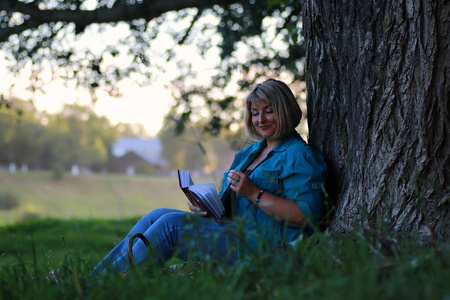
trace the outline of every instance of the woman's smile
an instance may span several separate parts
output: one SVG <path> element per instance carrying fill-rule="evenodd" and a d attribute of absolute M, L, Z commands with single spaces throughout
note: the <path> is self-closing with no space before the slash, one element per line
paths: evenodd
<path fill-rule="evenodd" d="M 255 128 L 257 133 L 262 137 L 266 139 L 270 138 L 270 137 L 274 136 L 278 128 L 275 116 L 275 114 L 271 105 L 263 101 L 259 101 L 252 105 L 251 110 L 252 118 L 252 122 Z"/>

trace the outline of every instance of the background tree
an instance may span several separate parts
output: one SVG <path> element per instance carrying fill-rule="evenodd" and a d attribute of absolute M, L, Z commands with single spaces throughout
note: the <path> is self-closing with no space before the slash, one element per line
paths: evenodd
<path fill-rule="evenodd" d="M 25 2 L 4 1 L 0 2 L 0 42 L 9 55 L 13 71 L 32 61 L 32 88 L 38 89 L 42 80 L 38 73 L 46 66 L 52 68 L 56 77 L 64 77 L 90 89 L 95 101 L 95 92 L 102 87 L 113 95 L 119 95 L 116 82 L 134 73 L 141 73 L 140 83 L 145 84 L 167 63 L 175 64 L 180 73 L 170 86 L 177 101 L 171 115 L 179 132 L 183 131 L 185 122 L 200 116 L 208 121 L 205 129 L 216 134 L 220 127 L 230 128 L 241 120 L 242 91 L 265 76 L 275 76 L 283 79 L 293 87 L 301 89 L 301 80 L 307 75 L 310 142 L 324 153 L 332 169 L 334 182 L 330 190 L 337 207 L 334 226 L 350 226 L 363 217 L 372 228 L 381 220 L 388 220 L 392 230 L 417 231 L 423 235 L 448 236 L 449 202 L 449 112 L 448 108 L 449 86 L 448 80 L 449 60 L 449 2 L 425 0 L 420 2 L 387 0 L 367 3 L 352 0 L 337 4 L 318 0 L 292 1 L 279 0 L 239 2 L 222 0 L 164 1 L 103 1 L 89 8 L 87 1 L 69 0 L 59 1 L 37 0 Z M 180 48 L 195 43 L 200 54 L 206 57 L 216 44 L 220 46 L 218 69 L 211 75 L 213 84 L 196 84 L 193 68 L 175 55 Z M 77 48 L 77 38 L 124 25 L 130 33 L 115 44 L 106 42 L 102 49 Z M 154 43 L 163 32 L 171 36 L 165 41 L 163 52 Z M 116 60 L 124 54 L 130 61 L 119 68 Z M 307 54 L 305 74 L 301 66 L 306 52 Z M 166 20 L 179 25 L 168 29 Z M 303 22 L 305 40 L 299 34 Z M 211 25 L 208 21 L 211 16 L 218 22 Z M 230 89 L 229 82 L 238 82 L 237 86 Z M 156 58 L 165 58 L 163 64 Z"/>
<path fill-rule="evenodd" d="M 97 116 L 91 108 L 77 105 L 66 105 L 62 112 L 53 115 L 37 110 L 32 102 L 14 98 L 5 100 L 5 106 L 0 107 L 0 165 L 4 166 L 14 162 L 18 168 L 24 163 L 32 168 L 45 169 L 55 168 L 62 172 L 77 163 L 82 167 L 86 167 L 93 171 L 110 170 L 114 169 L 112 164 L 113 160 L 111 146 L 120 136 L 143 136 L 144 128 L 139 124 L 118 124 L 113 126 L 106 117 Z"/>
<path fill-rule="evenodd" d="M 21 164 L 28 165 L 34 165 L 41 153 L 42 147 L 42 140 L 44 133 L 44 127 L 40 122 L 39 113 L 32 102 L 14 99 L 9 104 L 11 108 L 0 107 L 0 164 L 4 164 L 15 163 L 19 168 Z"/>
<path fill-rule="evenodd" d="M 377 228 L 377 221 L 387 221 L 391 229 L 417 232 L 425 236 L 438 237 L 449 237 L 450 179 L 450 83 L 448 79 L 450 74 L 450 1 L 381 1 L 363 2 L 353 0 L 331 5 L 328 1 L 305 0 L 302 7 L 307 54 L 306 64 L 310 142 L 324 153 L 334 172 L 333 180 L 337 219 L 335 226 L 351 226 L 361 219 L 372 228 Z"/>
<path fill-rule="evenodd" d="M 200 122 L 194 125 L 190 123 L 181 134 L 177 134 L 175 129 L 170 126 L 174 124 L 168 118 L 165 125 L 158 135 L 163 145 L 163 156 L 165 160 L 169 162 L 171 169 L 180 169 L 192 171 L 200 171 L 209 174 L 216 169 L 221 172 L 227 169 L 231 163 L 233 155 L 237 148 L 230 141 L 230 135 L 236 135 L 240 138 L 235 137 L 242 148 L 242 141 L 245 140 L 243 131 L 232 133 L 223 129 L 219 135 L 211 137 L 204 129 L 205 124 Z M 223 174 L 214 174 L 221 176 Z"/>
<path fill-rule="evenodd" d="M 12 139 L 14 135 L 14 130 L 17 119 L 17 115 L 8 108 L 4 106 L 0 108 L 0 129 L 1 127 L 0 134 L 0 163 L 11 163 L 10 157 L 11 159 L 10 155 L 12 148 Z"/>
<path fill-rule="evenodd" d="M 12 141 L 11 153 L 10 157 L 11 161 L 15 162 L 18 166 L 32 166 L 36 163 L 38 158 L 41 154 L 44 134 L 45 134 L 45 129 L 43 125 L 36 121 L 28 118 L 24 118 L 17 121 L 15 128 L 14 137 Z"/>
<path fill-rule="evenodd" d="M 108 150 L 117 137 L 111 126 L 106 118 L 96 116 L 90 108 L 76 105 L 65 105 L 62 112 L 50 117 L 47 127 L 48 130 L 46 144 L 46 149 L 48 153 L 47 161 L 56 166 L 67 169 L 74 165 L 98 170 L 105 165 L 108 159 Z"/>
<path fill-rule="evenodd" d="M 102 89 L 114 96 L 120 96 L 119 82 L 132 75 L 138 84 L 147 84 L 171 66 L 180 73 L 170 86 L 177 100 L 172 116 L 182 131 L 186 115 L 190 118 L 199 107 L 206 108 L 210 113 L 202 118 L 208 118 L 208 130 L 216 134 L 221 127 L 228 127 L 241 122 L 241 110 L 235 102 L 238 89 L 247 89 L 258 77 L 256 73 L 272 76 L 281 75 L 290 82 L 298 82 L 303 79 L 302 62 L 304 55 L 304 46 L 300 37 L 300 1 L 248 1 L 220 0 L 166 1 L 162 0 L 124 1 L 44 0 L 18 1 L 8 0 L 0 2 L 0 43 L 7 56 L 12 71 L 18 71 L 27 65 L 31 65 L 30 88 L 38 92 L 45 87 L 45 83 L 55 78 L 64 78 L 68 81 L 89 89 L 95 102 L 98 90 Z M 202 57 L 213 58 L 214 64 L 210 82 L 195 82 L 195 72 L 189 62 L 176 54 L 193 45 Z M 117 33 L 95 44 L 106 30 Z M 52 70 L 53 78 L 47 79 L 41 74 L 48 69 Z M 231 82 L 238 82 L 237 86 L 225 88 Z M 216 46 L 220 46 L 220 52 L 215 51 Z M 87 46 L 85 40 L 91 38 Z"/>

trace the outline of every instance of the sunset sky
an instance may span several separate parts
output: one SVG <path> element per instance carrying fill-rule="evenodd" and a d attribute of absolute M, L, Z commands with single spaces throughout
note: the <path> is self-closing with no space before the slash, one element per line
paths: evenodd
<path fill-rule="evenodd" d="M 170 91 L 165 87 L 179 73 L 175 63 L 167 65 L 167 72 L 158 74 L 157 78 L 150 86 L 140 87 L 132 80 L 124 80 L 121 85 L 122 98 L 112 98 L 106 92 L 98 91 L 98 100 L 93 108 L 97 114 L 107 116 L 114 125 L 119 122 L 130 123 L 139 123 L 143 124 L 148 133 L 153 136 L 160 130 L 164 117 L 175 100 L 173 98 Z M 5 58 L 5 53 L 0 50 L 0 91 L 6 99 L 13 97 L 18 97 L 24 100 L 33 100 L 37 108 L 52 113 L 60 111 L 65 103 L 73 103 L 92 106 L 91 97 L 88 91 L 79 89 L 65 87 L 62 79 L 46 79 L 51 77 L 43 72 L 45 94 L 38 92 L 33 94 L 26 89 L 29 84 L 30 67 L 23 69 L 19 75 L 15 76 L 8 72 L 6 66 L 8 62 Z M 76 47 L 83 48 L 88 48 L 92 51 L 103 48 L 105 45 L 112 44 L 117 40 L 130 33 L 127 26 L 121 23 L 101 34 L 96 30 L 95 25 L 88 29 L 82 37 L 76 40 Z M 183 46 L 183 49 L 174 49 L 181 57 L 194 66 L 199 75 L 198 81 L 209 82 L 213 74 L 213 67 L 219 60 L 218 49 L 211 49 L 205 59 L 201 58 L 194 46 Z M 174 43 L 172 38 L 162 30 L 157 39 L 152 42 L 152 50 L 164 52 L 167 47 Z M 173 29 L 178 26 L 180 30 L 187 28 L 187 24 L 180 24 L 174 21 L 166 23 Z M 128 63 L 133 58 L 124 54 L 121 62 L 114 61 L 115 64 Z M 215 20 L 208 19 L 203 22 L 214 22 Z M 167 18 L 171 18 L 170 14 Z"/>
<path fill-rule="evenodd" d="M 209 31 L 202 31 L 200 35 L 193 30 L 190 36 L 190 45 L 179 45 L 168 32 L 184 32 L 190 25 L 190 18 L 180 19 L 175 12 L 165 14 L 166 21 L 159 27 L 157 38 L 151 42 L 151 51 L 155 55 L 145 53 L 148 59 L 164 65 L 166 72 L 156 74 L 156 79 L 149 86 L 141 87 L 131 78 L 121 82 L 120 90 L 124 97 L 112 98 L 106 93 L 98 90 L 98 100 L 93 108 L 97 114 L 107 116 L 114 125 L 119 122 L 130 123 L 142 123 L 149 135 L 154 136 L 160 129 L 165 116 L 175 101 L 170 90 L 165 87 L 176 77 L 180 75 L 180 70 L 174 61 L 167 63 L 163 53 L 168 49 L 173 50 L 177 58 L 181 59 L 184 63 L 191 63 L 198 76 L 192 83 L 199 85 L 208 85 L 216 73 L 214 69 L 220 62 L 220 50 L 216 45 L 221 44 L 221 38 L 213 28 L 218 25 L 219 20 L 213 16 L 208 14 L 201 17 L 195 24 L 203 29 L 208 24 Z M 92 105 L 91 97 L 88 91 L 64 86 L 63 79 L 52 79 L 50 74 L 43 73 L 45 94 L 40 92 L 32 94 L 25 88 L 29 85 L 30 69 L 30 64 L 22 70 L 19 75 L 15 76 L 8 72 L 6 66 L 9 62 L 5 58 L 5 53 L 0 50 L 0 91 L 6 99 L 13 97 L 18 97 L 25 100 L 33 100 L 37 108 L 52 113 L 60 111 L 65 103 L 75 103 L 81 105 Z M 83 34 L 63 43 L 75 48 L 75 53 L 82 53 L 87 49 L 95 53 L 108 46 L 117 45 L 118 41 L 131 34 L 126 23 L 119 22 L 116 26 L 109 27 L 104 31 L 99 30 L 99 26 L 95 24 L 88 27 Z M 276 47 L 285 48 L 286 44 L 276 36 L 276 18 L 266 18 L 263 25 L 268 28 L 266 39 L 271 40 Z M 120 56 L 114 58 L 106 56 L 102 63 L 118 65 L 123 67 L 130 63 L 135 57 L 126 52 L 128 46 L 121 46 L 123 51 Z M 238 43 L 234 61 L 242 63 L 246 61 L 249 48 L 242 43 Z M 195 45 L 202 39 L 206 39 L 211 42 L 211 46 L 203 58 Z M 237 75 L 232 77 L 228 90 L 222 92 L 240 97 L 237 93 L 237 82 L 240 76 L 236 70 Z M 252 39 L 247 42 L 262 43 L 257 39 Z M 197 13 L 193 9 L 192 18 Z"/>

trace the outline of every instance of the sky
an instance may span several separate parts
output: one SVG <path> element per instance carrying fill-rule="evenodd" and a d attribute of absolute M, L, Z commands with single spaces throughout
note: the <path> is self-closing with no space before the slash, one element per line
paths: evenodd
<path fill-rule="evenodd" d="M 93 108 L 90 93 L 86 90 L 65 87 L 63 79 L 53 79 L 47 70 L 42 73 L 45 93 L 38 92 L 32 93 L 25 88 L 29 85 L 30 67 L 24 69 L 16 76 L 11 75 L 6 68 L 5 54 L 0 50 L 0 91 L 7 99 L 14 96 L 26 100 L 32 100 L 38 109 L 53 113 L 59 112 L 65 103 L 70 103 L 91 106 L 98 115 L 108 117 L 112 124 L 122 123 L 141 123 L 150 136 L 155 136 L 161 128 L 165 116 L 175 101 L 170 90 L 165 87 L 174 78 L 179 75 L 179 69 L 175 62 L 165 64 L 166 72 L 157 74 L 157 79 L 148 86 L 142 88 L 132 80 L 124 80 L 120 86 L 120 92 L 124 95 L 119 98 L 113 98 L 100 89 L 97 94 L 98 99 Z M 158 57 L 157 53 L 163 53 L 169 48 L 174 50 L 176 56 L 193 65 L 194 69 L 198 75 L 194 84 L 209 84 L 216 73 L 214 67 L 220 63 L 220 49 L 214 45 L 220 44 L 220 38 L 214 30 L 197 32 L 193 29 L 189 37 L 192 41 L 191 46 L 184 45 L 180 48 L 167 32 L 171 31 L 184 33 L 190 24 L 191 18 L 180 19 L 176 13 L 166 13 L 164 22 L 158 30 L 158 37 L 151 42 L 151 52 L 157 54 L 153 57 L 146 52 L 147 59 L 154 61 L 165 60 L 163 56 Z M 130 35 L 127 25 L 119 23 L 117 25 L 99 33 L 99 26 L 95 24 L 87 27 L 82 36 L 68 42 L 69 47 L 75 45 L 75 53 L 82 53 L 86 49 L 95 53 L 99 49 L 115 45 L 119 39 Z M 131 62 L 135 57 L 128 54 L 126 48 L 118 58 L 104 57 L 103 63 L 108 63 L 125 66 Z M 284 42 L 275 37 L 276 19 L 265 18 L 270 40 L 282 48 L 286 47 Z M 211 15 L 204 15 L 195 24 L 200 28 L 213 28 L 218 25 L 219 20 Z M 208 49 L 205 57 L 200 56 L 196 47 L 196 41 L 208 38 L 213 46 Z M 241 42 L 237 48 L 234 59 L 242 63 L 246 58 L 246 48 Z M 228 94 L 236 94 L 238 78 L 234 78 L 229 90 L 223 91 Z M 196 12 L 194 9 L 191 13 L 193 19 Z M 203 110 L 201 113 L 208 113 Z"/>
<path fill-rule="evenodd" d="M 28 79 L 24 76 L 13 77 L 4 75 L 8 73 L 0 67 L 0 88 L 6 98 L 13 96 L 26 100 L 32 100 L 38 110 L 46 111 L 49 113 L 58 113 L 63 107 L 64 103 L 77 104 L 92 107 L 95 112 L 100 116 L 105 116 L 110 120 L 112 124 L 123 123 L 141 123 L 144 127 L 150 136 L 156 135 L 162 126 L 163 120 L 174 100 L 168 90 L 164 88 L 162 82 L 160 86 L 156 84 L 148 87 L 139 87 L 132 84 L 127 84 L 121 89 L 123 96 L 119 98 L 113 98 L 103 92 L 99 92 L 98 100 L 93 106 L 89 92 L 65 87 L 62 81 L 56 80 L 46 87 L 46 94 L 38 93 L 33 94 L 26 89 Z M 10 89 L 10 84 L 14 84 L 14 88 Z"/>
<path fill-rule="evenodd" d="M 163 74 L 158 74 L 157 79 L 148 86 L 144 87 L 139 86 L 134 80 L 125 80 L 120 83 L 120 91 L 124 96 L 115 99 L 100 89 L 97 94 L 98 99 L 94 106 L 87 90 L 65 87 L 63 79 L 51 79 L 49 74 L 43 73 L 45 93 L 38 92 L 32 93 L 27 90 L 29 83 L 30 67 L 23 69 L 20 74 L 13 76 L 6 68 L 5 54 L 0 51 L 0 92 L 5 98 L 16 97 L 25 100 L 32 100 L 38 109 L 52 113 L 56 113 L 60 111 L 65 103 L 91 106 L 98 115 L 105 116 L 114 124 L 121 122 L 126 123 L 141 123 L 150 136 L 155 136 L 161 128 L 165 116 L 175 100 L 170 91 L 165 87 L 179 72 L 175 65 L 167 65 L 167 72 Z M 102 48 L 109 44 L 114 44 L 117 39 L 130 33 L 125 23 L 109 29 L 100 35 L 95 26 L 88 28 L 82 38 L 77 39 L 77 47 L 81 49 L 88 48 L 92 51 Z M 199 76 L 198 80 L 210 80 L 213 74 L 213 67 L 219 60 L 218 50 L 212 49 L 205 59 L 201 58 L 194 46 L 181 49 L 183 57 L 194 65 Z M 163 29 L 156 40 L 151 43 L 152 50 L 163 52 L 173 41 L 169 35 L 165 34 Z M 184 31 L 190 23 L 179 24 L 173 21 L 166 23 L 173 29 L 179 28 Z M 120 61 L 114 60 L 114 64 L 126 64 L 135 58 L 125 54 Z M 203 20 L 210 23 L 216 20 Z"/>

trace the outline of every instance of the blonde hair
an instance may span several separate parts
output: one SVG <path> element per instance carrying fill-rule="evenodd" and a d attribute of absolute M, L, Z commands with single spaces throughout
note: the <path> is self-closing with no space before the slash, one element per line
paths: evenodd
<path fill-rule="evenodd" d="M 263 138 L 257 133 L 255 128 L 252 123 L 251 107 L 255 102 L 263 101 L 272 106 L 275 116 L 277 127 L 277 132 L 270 138 L 278 139 L 283 137 L 295 129 L 300 122 L 302 115 L 301 109 L 294 95 L 289 87 L 284 82 L 273 79 L 269 79 L 257 85 L 248 96 L 246 100 L 246 107 L 244 115 L 246 134 L 252 139 L 256 141 L 263 140 Z"/>

